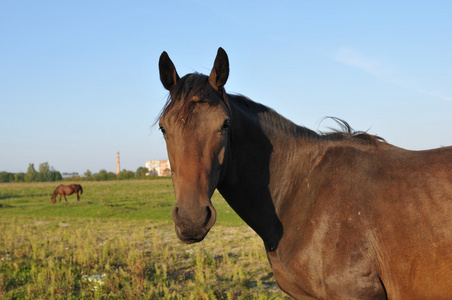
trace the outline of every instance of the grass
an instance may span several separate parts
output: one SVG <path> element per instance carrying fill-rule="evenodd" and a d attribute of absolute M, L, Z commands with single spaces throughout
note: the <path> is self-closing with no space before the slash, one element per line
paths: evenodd
<path fill-rule="evenodd" d="M 68 197 L 68 202 L 63 201 L 52 206 L 50 198 L 56 183 L 0 184 L 0 299 L 288 299 L 276 286 L 261 240 L 235 214 L 219 194 L 215 193 L 212 201 L 217 210 L 217 223 L 203 242 L 192 245 L 183 244 L 176 237 L 171 217 L 171 208 L 175 200 L 170 178 L 150 181 L 82 182 L 84 192 L 79 203 L 74 195 Z"/>
<path fill-rule="evenodd" d="M 83 192 L 81 196 L 81 201 L 77 201 L 75 195 L 67 196 L 68 202 L 62 199 L 60 204 L 57 197 L 57 205 L 51 205 L 50 200 L 52 193 L 58 184 L 52 183 L 17 183 L 0 184 L 0 208 L 7 208 L 0 211 L 0 215 L 22 215 L 46 217 L 97 218 L 115 218 L 136 220 L 171 221 L 171 209 L 174 202 L 174 194 L 171 179 L 160 179 L 156 180 L 115 181 L 97 182 L 82 182 Z M 222 212 L 217 221 L 217 225 L 240 226 L 245 224 L 232 210 L 223 199 L 219 193 L 215 192 L 212 201 L 216 209 Z"/>

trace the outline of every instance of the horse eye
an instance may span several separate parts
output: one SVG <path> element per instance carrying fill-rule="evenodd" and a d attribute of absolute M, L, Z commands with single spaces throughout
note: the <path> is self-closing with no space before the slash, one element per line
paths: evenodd
<path fill-rule="evenodd" d="M 222 134 L 226 133 L 230 127 L 230 120 L 228 119 L 226 119 L 223 124 L 219 131 Z"/>
<path fill-rule="evenodd" d="M 162 133 L 164 136 L 166 133 L 166 131 L 164 127 L 162 126 L 160 126 L 159 129 Z"/>

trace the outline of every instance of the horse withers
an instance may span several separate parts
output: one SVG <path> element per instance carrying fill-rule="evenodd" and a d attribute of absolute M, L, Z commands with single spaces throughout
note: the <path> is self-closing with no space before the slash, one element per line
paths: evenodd
<path fill-rule="evenodd" d="M 83 195 L 83 190 L 81 185 L 78 184 L 64 185 L 61 184 L 55 189 L 51 199 L 53 205 L 54 203 L 55 205 L 57 195 L 61 196 L 60 197 L 59 199 L 60 203 L 63 196 L 67 203 L 67 200 L 66 195 L 71 195 L 75 193 L 77 197 L 77 201 L 79 201 L 80 200 L 79 191 L 81 195 L 82 193 Z"/>
<path fill-rule="evenodd" d="M 224 87 L 229 75 L 229 62 L 225 51 L 220 48 L 209 76 L 193 73 L 180 78 L 167 53 L 163 52 L 159 60 L 160 78 L 164 86 L 169 92 L 169 98 L 159 118 L 159 124 L 165 140 L 171 168 L 176 200 L 172 213 L 177 235 L 183 242 L 192 243 L 201 241 L 215 223 L 216 212 L 211 202 L 212 193 L 217 189 L 232 208 L 262 239 L 279 288 L 296 299 L 450 299 L 452 295 L 452 146 L 426 151 L 408 151 L 386 143 L 383 139 L 363 132 L 354 132 L 346 122 L 342 122 L 343 132 L 320 134 L 304 127 L 296 125 L 269 108 L 243 96 L 226 93 Z"/>

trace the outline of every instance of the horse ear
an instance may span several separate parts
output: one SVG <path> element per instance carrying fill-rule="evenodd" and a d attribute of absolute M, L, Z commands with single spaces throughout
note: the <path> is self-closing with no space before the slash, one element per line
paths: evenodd
<path fill-rule="evenodd" d="M 159 63 L 160 79 L 164 87 L 168 90 L 169 90 L 175 86 L 180 78 L 177 72 L 173 63 L 166 52 L 164 51 L 161 55 L 159 61 Z"/>
<path fill-rule="evenodd" d="M 218 50 L 217 54 L 209 79 L 210 84 L 217 90 L 221 88 L 225 85 L 229 75 L 229 64 L 228 57 L 225 51 L 225 50 L 220 47 Z"/>

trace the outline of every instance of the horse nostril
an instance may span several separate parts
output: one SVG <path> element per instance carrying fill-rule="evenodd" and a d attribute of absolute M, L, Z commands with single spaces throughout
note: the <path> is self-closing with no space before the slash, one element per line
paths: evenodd
<path fill-rule="evenodd" d="M 201 228 L 208 229 L 213 226 L 216 220 L 216 212 L 212 205 L 208 205 L 203 208 L 201 206 L 197 209 L 192 209 L 190 210 L 186 208 L 181 209 L 176 203 L 172 210 L 172 217 L 174 222 L 177 227 L 186 228 Z"/>
<path fill-rule="evenodd" d="M 212 212 L 209 206 L 206 206 L 207 213 L 205 221 L 203 225 L 205 227 L 206 227 L 210 220 L 212 216 Z"/>
<path fill-rule="evenodd" d="M 179 219 L 178 215 L 179 207 L 176 205 L 175 204 L 172 210 L 172 214 L 174 222 L 178 223 L 177 222 L 178 217 Z"/>
<path fill-rule="evenodd" d="M 214 207 L 209 205 L 209 206 L 206 207 L 207 212 L 206 217 L 204 224 L 204 226 L 206 229 L 210 229 L 214 224 L 216 220 L 216 212 L 214 208 Z"/>

